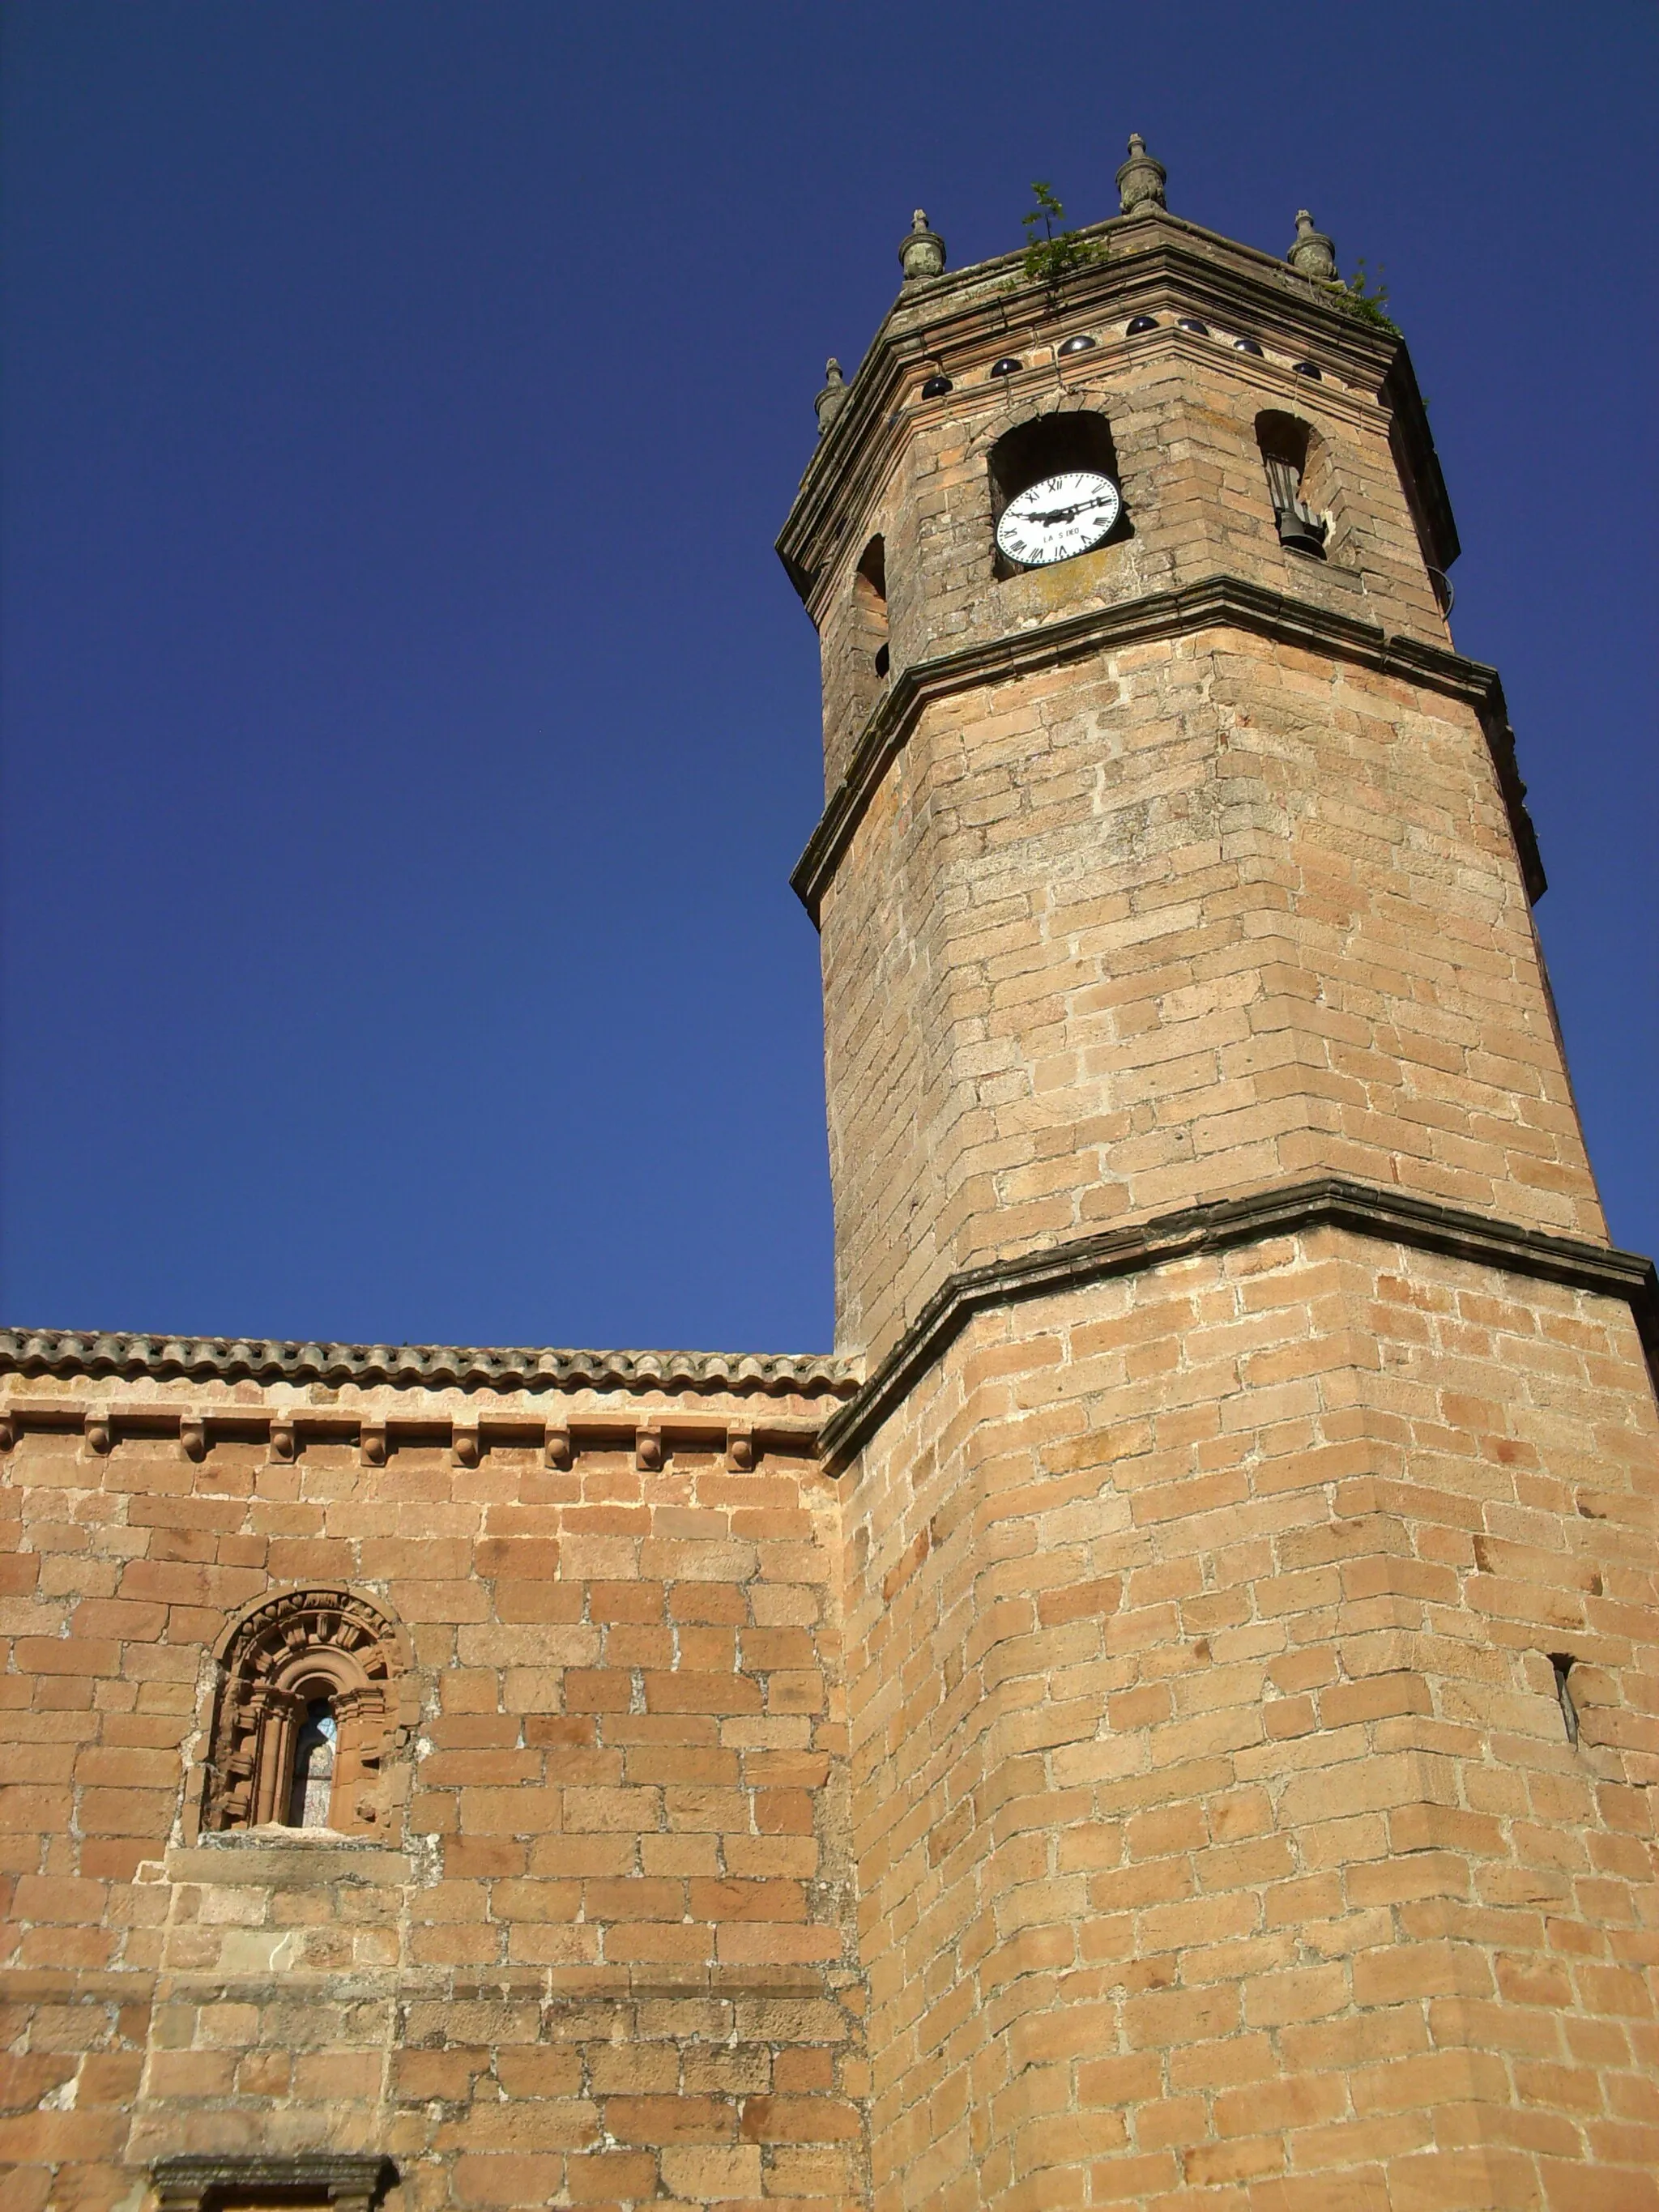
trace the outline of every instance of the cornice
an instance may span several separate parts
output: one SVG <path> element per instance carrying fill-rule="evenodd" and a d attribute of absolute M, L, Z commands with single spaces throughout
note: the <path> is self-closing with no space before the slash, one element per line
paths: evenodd
<path fill-rule="evenodd" d="M 1106 249 L 1103 257 L 1068 275 L 1058 296 L 1023 279 L 1022 255 L 1014 253 L 941 277 L 901 295 L 878 327 L 851 382 L 849 400 L 811 455 L 776 547 L 804 600 L 832 554 L 835 518 L 859 511 L 887 471 L 914 410 L 896 405 L 905 380 L 923 361 L 948 360 L 1030 341 L 1043 326 L 1101 315 L 1129 317 L 1152 305 L 1186 304 L 1262 334 L 1281 331 L 1302 349 L 1335 365 L 1355 387 L 1380 400 L 1402 343 L 1350 316 L 1287 264 L 1160 211 L 1095 226 L 1080 235 Z M 1409 423 L 1413 473 L 1446 498 L 1421 407 Z"/>
<path fill-rule="evenodd" d="M 1498 779 L 1528 895 L 1534 902 L 1547 886 L 1528 810 L 1498 672 L 1453 652 L 1384 630 L 1378 625 L 1221 573 L 1178 588 L 1146 594 L 935 656 L 902 669 L 875 710 L 790 879 L 816 925 L 824 894 L 873 797 L 928 706 L 961 692 L 1131 645 L 1210 628 L 1231 627 L 1409 680 L 1469 705 L 1480 715 Z"/>
<path fill-rule="evenodd" d="M 854 1365 L 832 1355 L 387 1346 L 0 1329 L 0 1374 L 274 1383 L 444 1388 L 495 1392 L 596 1389 L 640 1393 L 680 1389 L 747 1394 L 848 1395 L 857 1383 Z"/>
<path fill-rule="evenodd" d="M 1235 1199 L 1200 1204 L 1027 1255 L 957 1272 L 940 1286 L 858 1393 L 826 1423 L 820 1438 L 828 1472 L 842 1472 L 973 1317 L 982 1311 L 1278 1237 L 1328 1227 L 1622 1299 L 1631 1306 L 1650 1366 L 1659 1363 L 1659 1281 L 1652 1261 L 1638 1255 L 1549 1234 L 1439 1203 L 1337 1177 L 1326 1177 Z"/>

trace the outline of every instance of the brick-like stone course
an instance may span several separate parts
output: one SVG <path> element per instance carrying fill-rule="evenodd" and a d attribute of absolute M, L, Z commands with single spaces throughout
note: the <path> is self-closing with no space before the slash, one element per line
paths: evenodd
<path fill-rule="evenodd" d="M 7 1886 L 0 2212 L 137 2212 L 162 2159 L 349 2153 L 397 2164 L 387 2212 L 650 2205 L 829 2212 L 1659 2212 L 1655 1802 L 1659 1800 L 1659 1418 L 1636 1329 L 1640 1264 L 1608 1252 L 1527 901 L 1538 882 L 1492 676 L 1453 655 L 1432 567 L 1456 550 L 1407 362 L 1283 265 L 1152 210 L 1112 226 L 1058 303 L 1004 263 L 907 290 L 810 467 L 781 545 L 822 635 L 829 811 L 806 878 L 823 927 L 839 1360 L 0 1336 L 0 1878 Z M 255 1800 L 247 1743 L 301 1721 L 305 1676 L 238 1676 L 242 1752 L 214 1751 L 227 1640 L 252 1607 L 272 1640 L 349 1593 L 374 1611 L 349 1757 L 350 1834 L 216 1826 Z M 1128 521 L 1114 542 L 1048 571 L 995 574 L 989 458 L 1006 428 L 1080 407 L 1106 415 Z M 1256 429 L 1264 409 L 1303 424 L 1326 560 L 1279 546 Z M 1063 1247 L 1224 1200 L 1232 1235 L 1060 1276 Z M 1287 1222 L 1292 1198 L 1335 1179 L 1345 1206 Z"/>
<path fill-rule="evenodd" d="M 1627 1307 L 1337 1232 L 1316 1232 L 978 1317 L 863 1455 L 847 1492 L 848 1660 L 861 1957 L 870 1981 L 874 2204 L 1376 2206 L 1648 2204 L 1659 2165 L 1653 1805 L 1659 1778 L 1659 1601 L 1653 1540 L 1659 1424 Z M 1569 1650 L 1583 1734 L 1568 1742 L 1548 1653 Z"/>
<path fill-rule="evenodd" d="M 1659 1653 L 1654 1547 L 1659 1423 L 1626 1300 L 1330 1225 L 991 1305 L 915 1364 L 843 1476 L 853 1842 L 870 2014 L 872 2191 L 876 2212 L 1211 2205 L 1233 2212 L 1462 2212 L 1659 2207 L 1653 1915 Z M 1289 321 L 1282 272 L 1159 216 L 1111 230 L 1104 263 L 1048 313 L 975 271 L 890 320 L 818 461 L 781 540 L 823 638 L 828 825 L 799 876 L 822 927 L 840 1345 L 881 1363 L 966 1271 L 1333 1176 L 1516 1230 L 1607 1247 L 1529 911 L 1529 836 L 1469 663 L 1453 664 L 1431 562 L 1450 554 L 1414 504 L 1434 465 L 1387 404 L 1395 365 Z M 1096 551 L 1028 574 L 995 574 L 990 457 L 1010 427 L 1086 407 L 1109 423 L 1128 526 Z M 1263 410 L 1291 414 L 1311 436 L 1306 490 L 1329 523 L 1323 562 L 1279 546 L 1256 431 Z M 892 684 L 921 687 L 890 737 L 844 610 L 859 549 L 878 530 L 885 541 Z M 1134 640 L 1046 650 L 1043 632 L 1163 597 Z M 1260 593 L 1255 623 L 1181 611 L 1214 577 Z M 1583 1690 L 1576 1741 L 1558 1693 L 1557 1658 Z M 942 363 L 955 388 L 923 403 L 920 379 Z M 1129 305 L 1160 326 L 1124 336 Z"/>
<path fill-rule="evenodd" d="M 107 1453 L 46 1416 L 38 1382 L 8 1468 L 4 1705 L 13 2095 L 0 2129 L 11 2207 L 130 2203 L 135 2168 L 179 2151 L 386 2150 L 405 2172 L 401 2206 L 751 2199 L 836 2206 L 860 2194 L 863 2158 L 861 1997 L 851 1922 L 837 1585 L 838 1498 L 805 1447 L 762 1448 L 752 1468 L 728 1468 L 721 1441 L 676 1442 L 676 1416 L 709 1428 L 707 1399 L 647 1408 L 666 1447 L 654 1469 L 614 1429 L 641 1419 L 637 1404 L 578 1403 L 574 1465 L 550 1469 L 530 1446 L 489 1448 L 470 1468 L 438 1444 L 398 1446 L 377 1467 L 345 1441 L 310 1443 L 286 1463 L 256 1443 L 218 1442 L 195 1464 L 172 1437 L 117 1432 Z M 307 1831 L 197 1833 L 216 1641 L 246 1601 L 306 1582 L 343 1583 L 369 1597 L 407 1636 L 416 1722 L 391 1763 L 385 1836 L 319 1842 Z M 808 1436 L 823 1407 L 804 1401 L 767 1409 Z M 50 1411 L 67 1422 L 76 1395 L 60 1386 Z"/>
<path fill-rule="evenodd" d="M 832 1166 L 836 1177 L 838 1295 L 842 1340 L 878 1357 L 953 1269 L 1185 1204 L 1333 1172 L 1604 1242 L 1605 1230 L 1571 1101 L 1506 814 L 1477 717 L 1419 687 L 1236 632 L 1211 631 L 1110 654 L 1103 664 L 1030 675 L 929 708 L 869 808 L 823 903 Z"/>

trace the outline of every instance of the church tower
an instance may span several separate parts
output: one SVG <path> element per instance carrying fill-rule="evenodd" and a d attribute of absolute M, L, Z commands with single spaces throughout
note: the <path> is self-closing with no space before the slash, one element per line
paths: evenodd
<path fill-rule="evenodd" d="M 1529 907 L 1544 886 L 1497 673 L 1455 652 L 1447 623 L 1457 533 L 1409 357 L 1393 329 L 1338 285 L 1332 247 L 1304 213 L 1282 261 L 1168 213 L 1162 167 L 1132 139 L 1114 221 L 957 273 L 921 213 L 901 247 L 903 287 L 850 384 L 832 363 L 817 447 L 779 546 L 821 637 L 827 804 L 794 880 L 822 934 L 839 1344 L 865 1379 L 824 1432 L 842 1486 L 854 1862 L 869 2008 L 873 2204 L 881 2212 L 1204 2203 L 1295 2212 L 1651 2205 L 1659 2155 L 1651 1963 L 1658 1657 L 1653 1269 L 1611 1248 L 1579 1128 Z"/>

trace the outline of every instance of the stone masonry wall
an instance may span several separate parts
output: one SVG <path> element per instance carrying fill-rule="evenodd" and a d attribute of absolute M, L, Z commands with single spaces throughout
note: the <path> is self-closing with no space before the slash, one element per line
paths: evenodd
<path fill-rule="evenodd" d="M 5 2212 L 140 2206 L 148 2162 L 172 2152 L 388 2151 L 404 2174 L 393 2209 L 741 2203 L 840 2209 L 863 2195 L 861 1996 L 851 1921 L 836 1565 L 839 1504 L 811 1453 L 823 1402 L 578 1395 L 556 1408 L 574 1437 L 571 1467 L 550 1466 L 535 1444 L 484 1439 L 469 1467 L 440 1437 L 477 1407 L 408 1391 L 318 1407 L 290 1462 L 220 1417 L 198 1462 L 180 1449 L 179 1411 L 206 1401 L 187 1390 L 96 1389 L 110 1449 L 88 1442 L 86 1386 L 17 1384 L 28 1411 L 3 1468 L 6 1908 Z M 386 1834 L 331 1841 L 306 1832 L 196 1832 L 216 1640 L 238 1607 L 278 1588 L 346 1583 L 400 1626 L 410 1653 L 408 1740 L 392 1753 Z M 366 1413 L 406 1424 L 378 1467 L 346 1432 Z M 726 1423 L 759 1437 L 752 1468 L 729 1466 Z M 255 1428 L 273 1399 L 243 1384 L 234 1411 Z"/>
<path fill-rule="evenodd" d="M 1020 375 L 989 380 L 992 354 L 1011 352 L 1006 331 L 952 360 L 955 390 L 940 399 L 908 398 L 889 471 L 839 541 L 838 556 L 812 599 L 822 637 L 827 787 L 840 780 L 875 694 L 856 651 L 854 569 L 870 535 L 884 533 L 892 670 L 1090 606 L 1111 605 L 1223 573 L 1442 647 L 1449 639 L 1389 442 L 1390 416 L 1374 392 L 1328 362 L 1320 383 L 1294 374 L 1288 362 L 1305 349 L 1257 324 L 1269 356 L 1240 356 L 1219 323 L 1204 337 L 1176 327 L 1176 315 L 1192 306 L 1170 294 L 1154 331 L 1124 338 L 1125 308 L 1109 303 L 1042 322 L 1012 340 L 1012 353 L 1030 364 Z M 1130 529 L 1107 547 L 1048 568 L 995 578 L 989 452 L 1000 436 L 1036 416 L 1074 410 L 1098 412 L 1110 426 Z M 1291 416 L 1316 434 L 1321 458 L 1309 488 L 1332 523 L 1325 561 L 1288 551 L 1279 544 L 1255 426 L 1267 410 Z M 1074 334 L 1098 336 L 1095 350 L 1060 362 L 1058 347 Z"/>
<path fill-rule="evenodd" d="M 822 920 L 840 1341 L 878 1357 L 951 1269 L 1188 1203 L 1332 1171 L 1599 1241 L 1606 1233 L 1575 1114 L 1506 813 L 1474 713 L 1415 685 L 1233 630 L 1212 629 L 1029 675 L 930 706 L 869 806 L 823 903 Z"/>
<path fill-rule="evenodd" d="M 1659 1930 L 1654 1911 L 1659 1768 L 1659 1420 L 1625 1305 L 1327 1230 L 982 1315 L 930 1371 L 847 1476 L 848 1662 L 860 1942 L 870 1985 L 875 2212 L 1130 2205 L 1158 2212 L 1650 2212 L 1659 2201 Z M 1569 1741 L 1550 1656 L 1568 1654 L 1583 1734 Z"/>

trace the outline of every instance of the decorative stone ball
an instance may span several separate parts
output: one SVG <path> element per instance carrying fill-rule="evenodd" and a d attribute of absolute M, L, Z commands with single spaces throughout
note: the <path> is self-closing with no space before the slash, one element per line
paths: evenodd
<path fill-rule="evenodd" d="M 850 389 L 845 383 L 839 361 L 831 356 L 826 362 L 826 383 L 814 400 L 820 438 L 826 434 L 850 395 Z"/>
<path fill-rule="evenodd" d="M 925 210 L 918 209 L 914 212 L 911 229 L 901 242 L 898 251 L 906 284 L 941 276 L 945 267 L 945 246 L 942 237 L 930 228 Z"/>
<path fill-rule="evenodd" d="M 1296 214 L 1297 234 L 1285 258 L 1301 275 L 1319 282 L 1333 282 L 1337 276 L 1337 264 L 1332 239 L 1315 228 L 1311 213 L 1304 209 Z"/>
<path fill-rule="evenodd" d="M 1129 136 L 1127 157 L 1117 171 L 1115 178 L 1122 214 L 1128 215 L 1147 206 L 1165 207 L 1165 186 L 1167 173 L 1164 166 L 1148 154 L 1143 139 L 1138 133 Z"/>

